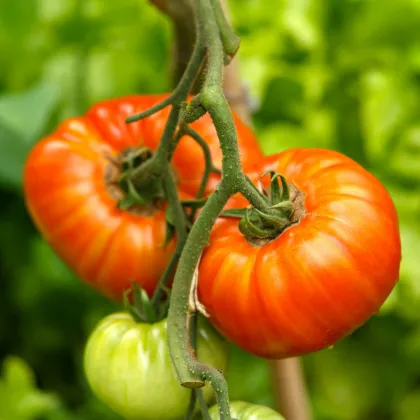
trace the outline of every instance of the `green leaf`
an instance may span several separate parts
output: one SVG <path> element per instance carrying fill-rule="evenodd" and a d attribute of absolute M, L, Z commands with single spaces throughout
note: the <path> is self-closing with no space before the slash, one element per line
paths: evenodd
<path fill-rule="evenodd" d="M 400 420 L 417 420 L 420 412 L 420 390 L 416 390 L 410 392 L 406 395 L 397 403 L 396 408 L 396 414 L 394 418 Z"/>
<path fill-rule="evenodd" d="M 302 84 L 295 75 L 291 76 L 286 75 L 282 75 L 272 79 L 268 84 L 261 104 L 261 107 L 256 115 L 258 119 L 266 123 L 275 122 L 281 120 L 301 121 L 305 107 L 304 98 L 304 88 Z"/>
<path fill-rule="evenodd" d="M 302 47 L 310 49 L 316 48 L 321 41 L 321 33 L 318 26 L 317 19 L 317 13 L 321 10 L 319 1 L 315 0 L 287 0 L 284 12 L 282 24 Z"/>
<path fill-rule="evenodd" d="M 395 139 L 395 143 L 393 146 L 393 154 L 392 154 L 388 165 L 388 169 L 402 178 L 413 181 L 417 183 L 420 179 L 420 123 L 412 126 L 407 127 L 402 134 Z"/>
<path fill-rule="evenodd" d="M 400 270 L 400 279 L 395 288 L 398 298 L 396 309 L 399 315 L 407 319 L 415 321 L 416 323 L 420 320 L 420 315 L 418 309 L 418 305 L 420 301 L 420 266 L 418 263 L 418 252 L 420 241 L 420 228 L 418 224 L 405 218 L 400 223 L 400 228 L 403 258 L 402 258 Z"/>
<path fill-rule="evenodd" d="M 0 96 L 0 119 L 9 127 L 21 136 L 27 143 L 31 143 L 39 136 L 58 101 L 58 91 L 56 86 L 47 82 L 41 81 L 41 82 L 25 92 L 18 94 L 9 94 Z"/>
<path fill-rule="evenodd" d="M 11 389 L 19 390 L 25 390 L 29 389 L 34 386 L 34 377 L 33 373 L 27 364 L 21 359 L 17 357 L 13 356 L 9 356 L 4 362 L 3 367 L 3 375 L 5 380 L 8 384 Z"/>
<path fill-rule="evenodd" d="M 51 113 L 57 103 L 58 95 L 54 86 L 47 83 L 41 82 L 33 88 L 21 94 L 12 94 L 0 96 L 0 183 L 4 184 L 17 189 L 21 186 L 23 174 L 22 173 L 25 160 L 35 140 L 41 135 Z"/>
<path fill-rule="evenodd" d="M 361 118 L 362 130 L 367 141 L 366 145 L 368 153 L 380 164 L 388 162 L 394 145 L 390 143 L 401 125 L 403 125 L 410 116 L 414 105 L 413 88 L 408 82 L 404 80 L 405 75 L 400 73 L 396 73 L 379 70 L 370 70 L 363 75 L 361 86 Z"/>
<path fill-rule="evenodd" d="M 300 126 L 286 123 L 278 123 L 270 125 L 259 131 L 259 138 L 265 153 L 270 154 L 278 153 L 287 149 L 297 147 L 311 147 L 315 146 L 313 139 L 308 135 L 305 132 Z"/>
<path fill-rule="evenodd" d="M 14 356 L 10 356 L 4 361 L 3 370 L 3 376 L 0 380 L 0 419 L 27 420 L 34 420 L 38 419 L 40 415 L 46 414 L 60 406 L 59 400 L 54 395 L 38 390 L 36 387 L 34 375 L 29 366 L 20 358 Z"/>
<path fill-rule="evenodd" d="M 29 151 L 29 146 L 23 135 L 8 125 L 0 118 L 0 183 L 16 189 L 21 187 L 23 175 L 23 169 L 26 157 Z"/>

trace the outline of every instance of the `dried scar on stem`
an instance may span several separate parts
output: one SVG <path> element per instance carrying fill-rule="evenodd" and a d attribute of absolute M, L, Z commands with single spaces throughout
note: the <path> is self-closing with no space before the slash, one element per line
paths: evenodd
<path fill-rule="evenodd" d="M 194 272 L 190 291 L 189 302 L 189 312 L 198 312 L 207 318 L 211 317 L 203 304 L 201 304 L 198 298 L 198 270 L 201 259 L 201 254 L 196 266 Z"/>

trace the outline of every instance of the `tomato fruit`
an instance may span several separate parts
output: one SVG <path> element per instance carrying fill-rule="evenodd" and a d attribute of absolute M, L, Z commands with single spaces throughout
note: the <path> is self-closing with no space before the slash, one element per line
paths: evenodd
<path fill-rule="evenodd" d="M 130 420 L 178 420 L 186 414 L 191 391 L 180 385 L 170 359 L 169 351 L 167 346 L 166 319 L 153 324 L 136 323 L 130 314 L 122 312 L 105 317 L 97 326 L 89 337 L 84 356 L 84 366 L 85 374 L 92 389 L 97 396 L 117 413 Z M 226 369 L 227 361 L 227 344 L 204 318 L 198 320 L 197 353 L 199 360 L 218 369 Z M 211 400 L 213 394 L 211 385 L 207 384 L 203 389 L 204 395 L 207 402 Z"/>
<path fill-rule="evenodd" d="M 282 416 L 271 408 L 242 401 L 234 401 L 230 403 L 230 410 L 232 418 L 238 420 L 284 420 L 283 416 Z M 209 409 L 209 413 L 212 420 L 220 420 L 217 404 Z"/>
<path fill-rule="evenodd" d="M 266 157 L 258 174 L 271 170 L 284 175 L 289 184 L 293 183 L 304 195 L 304 212 L 299 222 L 291 225 L 272 240 L 258 244 L 249 242 L 239 230 L 237 219 L 220 219 L 212 231 L 209 245 L 203 252 L 199 269 L 198 296 L 210 315 L 210 320 L 223 335 L 246 351 L 267 358 L 281 358 L 309 353 L 332 345 L 368 320 L 370 316 L 376 313 L 391 291 L 398 279 L 401 256 L 401 248 L 397 214 L 391 198 L 380 182 L 358 164 L 340 153 L 319 149 L 292 149 L 276 155 Z M 256 174 L 250 174 L 251 178 L 256 179 Z"/>
<path fill-rule="evenodd" d="M 126 125 L 125 120 L 127 116 L 147 109 L 166 97 L 162 96 L 132 96 L 106 101 L 93 106 L 84 116 L 70 119 L 62 123 L 54 133 L 35 145 L 26 162 L 24 173 L 24 190 L 27 207 L 37 227 L 56 252 L 81 278 L 109 297 L 120 301 L 124 290 L 129 289 L 131 279 L 140 285 L 151 295 L 173 252 L 175 245 L 174 239 L 164 247 L 166 227 L 163 207 L 148 205 L 127 211 L 117 208 L 117 201 L 122 198 L 122 191 L 115 182 L 118 178 L 114 164 L 126 150 L 146 147 L 154 151 L 159 143 L 169 112 L 167 108 L 142 121 Z M 180 195 L 189 197 L 197 192 L 205 165 L 201 148 L 190 137 L 183 137 L 174 154 L 172 163 Z M 249 128 L 235 117 L 244 168 L 252 166 L 262 155 L 256 139 Z M 216 167 L 221 167 L 221 153 L 217 136 L 208 114 L 192 125 L 202 136 L 209 147 Z M 220 176 L 214 173 L 208 185 L 212 189 Z"/>

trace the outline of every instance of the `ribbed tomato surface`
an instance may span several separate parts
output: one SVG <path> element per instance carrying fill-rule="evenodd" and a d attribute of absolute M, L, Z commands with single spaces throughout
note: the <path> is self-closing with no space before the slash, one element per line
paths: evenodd
<path fill-rule="evenodd" d="M 24 173 L 24 191 L 28 209 L 38 229 L 61 257 L 81 278 L 108 296 L 119 300 L 133 279 L 151 295 L 173 252 L 175 244 L 173 240 L 165 247 L 165 225 L 164 210 L 146 208 L 142 211 L 134 213 L 117 209 L 117 198 L 112 195 L 105 179 L 112 165 L 110 161 L 127 148 L 147 146 L 154 151 L 158 145 L 170 109 L 166 109 L 142 121 L 127 125 L 124 119 L 129 115 L 145 110 L 165 97 L 161 96 L 132 96 L 106 101 L 95 105 L 82 117 L 69 119 L 61 124 L 54 133 L 36 144 L 27 160 Z M 197 192 L 204 169 L 203 151 L 190 137 L 184 137 L 175 152 L 172 162 L 180 194 L 189 197 Z M 244 169 L 262 157 L 262 153 L 252 132 L 235 117 Z M 221 167 L 221 153 L 217 136 L 209 116 L 205 116 L 192 125 L 204 138 L 210 149 L 215 166 Z M 210 184 L 214 186 L 219 175 L 214 175 Z"/>
<path fill-rule="evenodd" d="M 290 227 L 275 239 L 263 246 L 252 246 L 239 231 L 237 219 L 224 219 L 219 221 L 212 231 L 210 244 L 204 251 L 200 264 L 198 290 L 199 298 L 211 315 L 210 320 L 227 338 L 249 352 L 268 358 L 279 358 L 304 354 L 330 346 L 350 333 L 377 312 L 398 280 L 401 251 L 397 214 L 390 196 L 378 180 L 352 160 L 336 152 L 317 149 L 294 149 L 265 159 L 258 173 L 271 169 L 284 175 L 289 183 L 294 183 L 305 195 L 306 214 L 299 223 Z"/>
<path fill-rule="evenodd" d="M 180 384 L 170 358 L 167 342 L 167 319 L 152 323 L 137 323 L 130 314 L 122 312 L 109 315 L 101 320 L 89 337 L 84 354 L 84 371 L 91 389 L 102 401 L 125 419 L 134 420 L 178 420 L 183 419 L 188 408 L 191 391 Z M 228 358 L 228 347 L 226 342 L 204 318 L 198 318 L 197 339 L 197 355 L 202 362 L 220 370 L 226 370 Z M 204 398 L 207 404 L 215 398 L 210 383 L 202 389 Z"/>

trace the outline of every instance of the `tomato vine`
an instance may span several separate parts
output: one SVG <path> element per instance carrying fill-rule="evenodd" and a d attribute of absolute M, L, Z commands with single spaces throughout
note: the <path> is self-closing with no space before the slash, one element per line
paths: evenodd
<path fill-rule="evenodd" d="M 181 250 L 179 261 L 174 280 L 168 317 L 168 342 L 172 361 L 182 386 L 194 389 L 203 386 L 206 380 L 210 381 L 215 392 L 221 420 L 230 419 L 228 391 L 226 380 L 220 372 L 199 362 L 190 350 L 189 318 L 190 314 L 189 299 L 194 273 L 203 248 L 207 245 L 212 227 L 230 197 L 239 192 L 256 208 L 261 211 L 268 211 L 268 203 L 249 181 L 241 167 L 236 129 L 231 111 L 222 89 L 222 77 L 224 65 L 232 59 L 239 47 L 239 38 L 235 35 L 225 19 L 219 0 L 196 0 L 195 7 L 196 42 L 191 59 L 176 89 L 168 98 L 146 111 L 127 118 L 127 124 L 147 117 L 169 105 L 172 107 L 160 144 L 154 156 L 132 172 L 131 179 L 136 188 L 162 178 L 165 192 L 174 217 L 174 223 L 178 238 L 176 258 Z M 217 133 L 222 151 L 222 179 L 215 192 L 211 194 L 187 236 L 185 216 L 181 203 L 178 197 L 169 164 L 172 143 L 178 126 L 185 128 L 185 124 L 191 123 L 209 112 Z M 186 100 L 194 82 L 199 75 L 204 58 L 206 66 L 202 88 L 188 105 Z M 187 132 L 198 141 L 193 132 Z"/>

